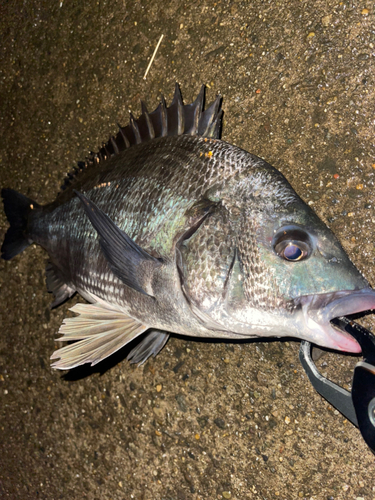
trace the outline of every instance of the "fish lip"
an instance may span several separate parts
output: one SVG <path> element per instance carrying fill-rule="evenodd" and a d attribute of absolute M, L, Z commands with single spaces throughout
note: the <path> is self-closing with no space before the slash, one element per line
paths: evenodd
<path fill-rule="evenodd" d="M 368 287 L 357 290 L 346 290 L 322 294 L 315 294 L 302 297 L 294 301 L 296 308 L 300 307 L 302 310 L 304 325 L 303 331 L 307 328 L 307 332 L 306 336 L 302 334 L 302 337 L 319 345 L 341 351 L 355 353 L 361 353 L 361 348 L 358 342 L 346 332 L 340 329 L 336 326 L 332 325 L 331 320 L 336 317 L 345 316 L 375 309 L 375 291 Z"/>

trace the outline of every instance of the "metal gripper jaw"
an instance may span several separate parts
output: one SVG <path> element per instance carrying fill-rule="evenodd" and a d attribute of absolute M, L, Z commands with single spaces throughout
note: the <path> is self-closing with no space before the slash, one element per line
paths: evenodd
<path fill-rule="evenodd" d="M 354 370 L 351 393 L 321 375 L 315 365 L 311 355 L 312 346 L 310 342 L 302 341 L 299 356 L 302 365 L 315 389 L 334 407 L 338 410 L 359 429 L 365 441 L 373 453 L 375 453 L 375 336 L 369 331 L 360 325 L 344 317 L 333 319 L 332 323 L 340 329 L 345 331 L 357 340 L 362 349 L 363 360 L 357 364 Z"/>

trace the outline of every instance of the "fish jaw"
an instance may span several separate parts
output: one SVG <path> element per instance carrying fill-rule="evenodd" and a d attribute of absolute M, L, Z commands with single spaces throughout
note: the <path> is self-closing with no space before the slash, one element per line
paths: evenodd
<path fill-rule="evenodd" d="M 333 326 L 331 322 L 332 319 L 341 316 L 346 316 L 373 309 L 375 309 L 375 291 L 368 287 L 358 290 L 352 290 L 304 296 L 295 301 L 295 305 L 299 310 L 296 316 L 295 326 L 298 332 L 299 337 L 321 346 L 341 351 L 353 353 L 361 353 L 361 348 L 357 341 L 347 333 Z"/>

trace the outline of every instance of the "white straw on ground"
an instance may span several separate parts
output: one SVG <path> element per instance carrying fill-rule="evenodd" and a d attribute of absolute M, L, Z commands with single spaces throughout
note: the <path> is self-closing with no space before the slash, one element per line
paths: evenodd
<path fill-rule="evenodd" d="M 153 54 L 146 70 L 144 75 L 143 79 L 147 79 L 146 78 L 151 66 L 154 59 L 158 50 L 162 40 L 164 36 L 163 34 L 162 34 L 157 44 Z"/>

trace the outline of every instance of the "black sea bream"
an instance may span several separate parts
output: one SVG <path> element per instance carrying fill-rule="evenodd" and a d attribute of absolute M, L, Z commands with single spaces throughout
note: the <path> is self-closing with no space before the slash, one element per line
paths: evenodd
<path fill-rule="evenodd" d="M 63 320 L 58 341 L 74 341 L 52 353 L 53 367 L 66 370 L 85 363 L 96 364 L 145 332 L 128 357 L 132 362 L 141 363 L 161 350 L 171 333 L 193 336 L 240 339 L 258 337 L 295 337 L 308 340 L 316 344 L 344 351 L 359 352 L 361 348 L 354 339 L 330 324 L 332 318 L 375 308 L 375 293 L 349 259 L 334 235 L 317 216 L 298 196 L 281 173 L 261 159 L 219 139 L 222 114 L 219 97 L 203 112 L 204 88 L 193 104 L 184 105 L 177 85 L 170 108 L 164 101 L 150 114 L 142 104 L 142 116 L 125 127 L 101 149 L 70 175 L 55 202 L 42 206 L 11 189 L 2 189 L 6 214 L 10 223 L 2 248 L 2 258 L 11 259 L 33 242 L 42 246 L 50 256 L 46 271 L 48 288 L 55 296 L 54 307 L 78 291 L 90 304 L 77 304 L 71 309 L 77 316 Z"/>

